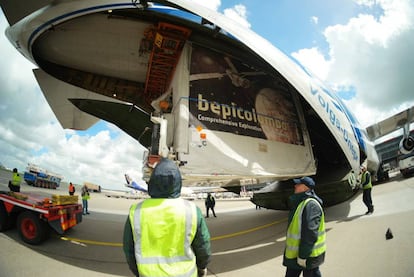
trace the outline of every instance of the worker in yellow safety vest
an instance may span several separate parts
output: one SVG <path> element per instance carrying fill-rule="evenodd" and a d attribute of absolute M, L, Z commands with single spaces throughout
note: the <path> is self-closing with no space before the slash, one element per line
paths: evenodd
<path fill-rule="evenodd" d="M 9 181 L 8 187 L 9 186 L 10 191 L 16 192 L 20 192 L 21 177 L 19 173 L 18 172 L 17 168 L 14 168 L 13 171 L 12 175 L 12 179 L 13 180 Z"/>
<path fill-rule="evenodd" d="M 83 210 L 83 215 L 87 215 L 90 214 L 88 210 L 88 202 L 90 198 L 90 196 L 89 191 L 86 185 L 83 185 L 82 189 L 81 190 L 81 194 Z"/>
<path fill-rule="evenodd" d="M 177 166 L 172 160 L 162 159 L 154 169 L 148 184 L 148 193 L 151 198 L 132 205 L 124 229 L 123 248 L 130 270 L 137 276 L 186 276 L 190 277 L 207 276 L 207 266 L 210 261 L 211 254 L 210 243 L 210 235 L 204 218 L 200 209 L 192 202 L 180 198 L 182 183 L 181 175 Z"/>
<path fill-rule="evenodd" d="M 319 267 L 324 261 L 326 249 L 325 237 L 326 239 L 324 214 L 322 206 L 322 201 L 316 194 L 314 190 L 315 186 L 314 180 L 310 177 L 304 177 L 299 179 L 294 179 L 295 186 L 294 193 L 290 198 L 292 208 L 289 215 L 288 222 L 288 226 L 286 238 L 286 244 L 283 261 L 283 265 L 287 267 L 286 273 L 286 277 L 299 277 L 303 271 L 303 276 L 313 276 L 317 277 L 322 276 Z"/>
<path fill-rule="evenodd" d="M 365 166 L 362 165 L 360 168 L 361 170 L 361 186 L 363 190 L 363 202 L 367 207 L 368 211 L 364 214 L 368 215 L 372 214 L 374 211 L 374 206 L 373 206 L 371 193 L 372 189 L 371 175 L 370 173 Z"/>

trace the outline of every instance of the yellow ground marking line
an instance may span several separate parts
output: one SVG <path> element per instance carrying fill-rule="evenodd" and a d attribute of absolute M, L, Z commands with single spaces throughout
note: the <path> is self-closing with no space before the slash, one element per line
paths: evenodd
<path fill-rule="evenodd" d="M 273 226 L 281 223 L 287 221 L 287 218 L 284 218 L 284 219 L 272 222 L 271 223 L 260 226 L 242 231 L 237 232 L 229 234 L 213 237 L 212 236 L 211 241 L 219 240 L 238 236 L 253 232 Z M 62 236 L 61 239 L 63 240 L 70 241 L 87 244 L 92 245 L 108 246 L 117 247 L 122 247 L 124 243 L 108 242 L 103 242 L 91 240 L 85 240 L 81 239 Z"/>
<path fill-rule="evenodd" d="M 234 237 L 242 235 L 256 231 L 267 228 L 271 226 L 276 225 L 283 222 L 287 221 L 287 218 L 284 218 L 284 219 L 272 222 L 271 223 L 260 226 L 242 231 L 229 234 L 220 236 L 218 236 L 211 238 L 211 241 Z"/>
<path fill-rule="evenodd" d="M 62 240 L 71 241 L 87 244 L 94 245 L 107 246 L 118 247 L 122 247 L 123 245 L 123 243 L 107 242 L 103 242 L 91 240 L 87 240 L 75 238 L 67 237 L 62 236 L 61 238 Z"/>

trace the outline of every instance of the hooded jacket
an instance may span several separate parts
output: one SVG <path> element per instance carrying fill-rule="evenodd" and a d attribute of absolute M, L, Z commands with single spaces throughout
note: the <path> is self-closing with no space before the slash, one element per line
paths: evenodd
<path fill-rule="evenodd" d="M 308 268 L 314 268 L 320 266 L 324 262 L 325 252 L 319 256 L 315 257 L 309 257 L 312 251 L 312 249 L 318 237 L 318 230 L 322 212 L 319 206 L 313 201 L 309 201 L 306 205 L 303 211 L 302 218 L 301 239 L 298 256 L 303 259 L 307 260 Z M 308 198 L 313 198 L 317 200 L 322 207 L 323 202 L 316 194 L 313 189 L 302 193 L 291 195 L 290 200 L 292 209 L 290 211 L 288 219 L 288 226 L 291 223 L 297 207 L 303 201 Z M 297 259 L 288 259 L 284 254 L 283 265 L 291 268 L 302 269 L 297 263 Z"/>
<path fill-rule="evenodd" d="M 148 185 L 148 193 L 152 198 L 171 199 L 180 198 L 182 183 L 181 175 L 177 167 L 173 161 L 163 158 L 155 168 L 150 178 Z M 198 268 L 202 269 L 206 268 L 211 256 L 210 239 L 210 235 L 205 221 L 200 208 L 196 207 L 197 215 L 197 230 L 194 239 L 191 244 L 191 247 L 196 257 L 196 264 Z M 139 276 L 137 266 L 135 255 L 134 243 L 130 219 L 129 220 L 129 215 L 124 226 L 123 248 L 130 270 L 137 276 Z"/>

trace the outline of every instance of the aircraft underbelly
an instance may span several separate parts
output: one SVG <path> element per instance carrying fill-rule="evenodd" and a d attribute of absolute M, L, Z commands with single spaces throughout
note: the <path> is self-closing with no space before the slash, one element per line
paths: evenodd
<path fill-rule="evenodd" d="M 148 53 L 140 52 L 140 45 L 144 32 L 151 24 L 139 21 L 135 21 L 109 17 L 101 14 L 94 14 L 88 16 L 76 18 L 63 23 L 44 33 L 36 42 L 35 53 L 44 60 L 70 68 L 101 75 L 141 82 L 145 82 L 149 57 Z"/>

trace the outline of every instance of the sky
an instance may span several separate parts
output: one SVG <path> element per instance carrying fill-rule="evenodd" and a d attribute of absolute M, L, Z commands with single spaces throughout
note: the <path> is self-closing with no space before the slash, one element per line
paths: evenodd
<path fill-rule="evenodd" d="M 414 0 L 332 0 L 328 1 L 314 0 L 221 0 L 193 0 L 222 13 L 265 38 L 287 55 L 297 60 L 328 85 L 334 89 L 358 119 L 362 127 L 366 127 L 414 105 L 414 80 L 413 76 L 414 60 Z M 11 45 L 4 34 L 4 30 L 9 26 L 1 10 L 0 13 L 0 156 L 0 163 L 9 168 L 18 168 L 21 172 L 25 170 L 27 163 L 33 163 L 52 172 L 61 174 L 66 182 L 81 184 L 85 181 L 95 183 L 110 189 L 124 189 L 124 174 L 128 173 L 133 179 L 139 179 L 141 175 L 143 148 L 140 144 L 115 126 L 102 120 L 86 131 L 63 130 L 47 103 L 32 73 L 32 69 L 36 67 L 20 55 Z"/>

